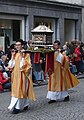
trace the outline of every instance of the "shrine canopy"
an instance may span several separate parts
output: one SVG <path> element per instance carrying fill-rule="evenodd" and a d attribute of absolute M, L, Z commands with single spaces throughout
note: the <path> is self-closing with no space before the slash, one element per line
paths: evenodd
<path fill-rule="evenodd" d="M 38 26 L 31 31 L 33 33 L 37 32 L 35 33 L 40 32 L 45 33 L 45 32 L 49 33 L 47 32 L 52 33 L 54 32 L 51 30 L 51 29 L 44 25 L 40 25 Z"/>
<path fill-rule="evenodd" d="M 38 26 L 31 31 L 32 35 L 32 40 L 34 45 L 35 44 L 36 46 L 40 45 L 39 46 L 47 45 L 51 45 L 52 43 L 52 37 L 53 31 L 51 29 L 44 25 L 40 25 Z"/>

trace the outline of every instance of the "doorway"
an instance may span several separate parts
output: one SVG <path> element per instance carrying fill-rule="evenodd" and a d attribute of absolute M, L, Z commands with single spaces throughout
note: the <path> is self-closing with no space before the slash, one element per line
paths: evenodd
<path fill-rule="evenodd" d="M 65 19 L 64 24 L 64 42 L 67 42 L 65 41 L 69 42 L 74 39 L 76 39 L 76 21 L 75 20 L 71 20 Z"/>

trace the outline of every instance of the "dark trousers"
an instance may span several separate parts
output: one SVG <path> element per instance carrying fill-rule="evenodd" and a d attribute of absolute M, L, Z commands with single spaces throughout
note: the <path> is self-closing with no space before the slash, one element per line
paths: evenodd
<path fill-rule="evenodd" d="M 74 65 L 75 64 L 77 69 L 77 73 L 81 72 L 81 61 L 74 61 Z"/>
<path fill-rule="evenodd" d="M 11 89 L 11 82 L 9 82 L 4 84 L 3 85 L 3 89 Z"/>

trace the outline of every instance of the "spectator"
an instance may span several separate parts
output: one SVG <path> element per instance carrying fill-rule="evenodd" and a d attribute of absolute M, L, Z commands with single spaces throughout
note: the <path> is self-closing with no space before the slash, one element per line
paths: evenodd
<path fill-rule="evenodd" d="M 80 49 L 80 42 L 77 42 L 76 44 L 77 46 L 74 51 L 75 56 L 74 57 L 74 63 L 76 66 L 77 70 L 77 74 L 80 74 L 81 68 L 81 62 L 82 58 L 81 57 L 82 55 Z"/>
<path fill-rule="evenodd" d="M 0 45 L 0 59 L 1 57 L 5 52 L 3 51 L 3 47 L 4 46 Z"/>
<path fill-rule="evenodd" d="M 0 90 L 1 92 L 5 90 L 3 89 L 10 89 L 11 88 L 11 84 L 4 76 L 2 70 L 3 69 L 1 65 L 0 66 Z"/>
<path fill-rule="evenodd" d="M 2 71 L 4 75 L 5 78 L 10 79 L 11 74 L 8 68 L 8 66 L 7 55 L 5 54 L 4 53 L 1 57 L 0 62 L 1 67 L 2 65 Z"/>
<path fill-rule="evenodd" d="M 15 44 L 12 44 L 6 52 L 7 56 L 7 59 L 10 60 L 11 58 L 11 49 L 12 51 L 15 47 Z"/>

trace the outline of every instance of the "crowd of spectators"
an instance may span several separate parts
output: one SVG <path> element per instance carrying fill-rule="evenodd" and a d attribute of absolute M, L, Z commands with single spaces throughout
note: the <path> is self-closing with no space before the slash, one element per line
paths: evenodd
<path fill-rule="evenodd" d="M 80 74 L 84 73 L 84 43 L 78 40 L 72 40 L 71 43 L 66 42 L 63 46 L 62 48 L 67 56 L 69 60 L 70 68 L 71 72 L 76 75 L 80 75 Z"/>

